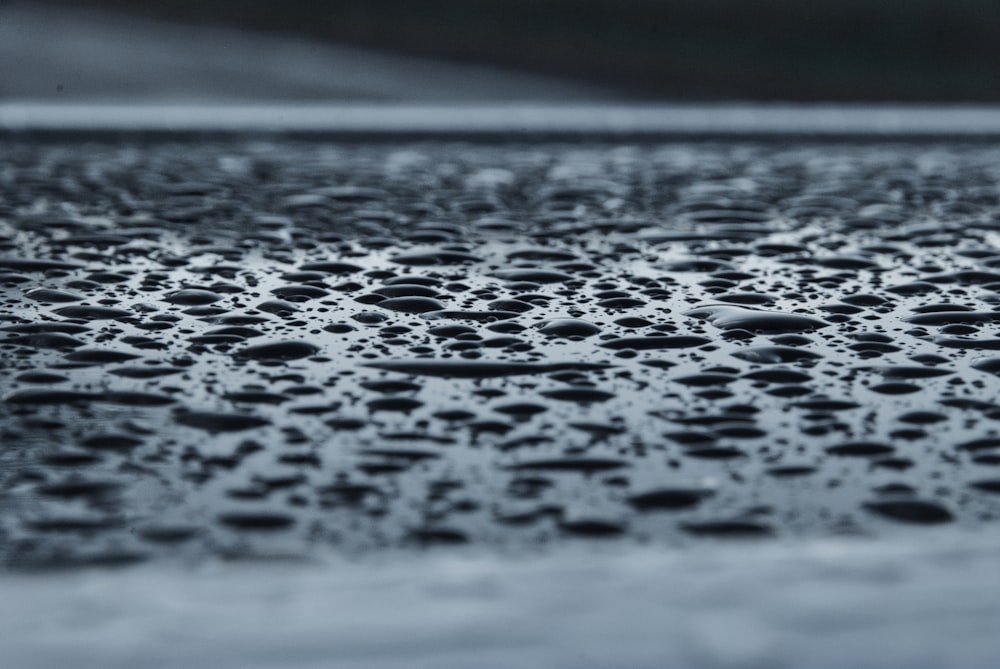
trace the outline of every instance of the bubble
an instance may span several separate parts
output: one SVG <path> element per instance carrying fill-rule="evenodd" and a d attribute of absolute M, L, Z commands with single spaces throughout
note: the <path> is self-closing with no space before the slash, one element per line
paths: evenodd
<path fill-rule="evenodd" d="M 85 299 L 83 296 L 67 291 L 53 289 L 38 288 L 26 291 L 25 297 L 32 300 L 47 303 L 63 303 L 83 301 Z"/>
<path fill-rule="evenodd" d="M 712 490 L 688 488 L 663 488 L 633 495 L 628 498 L 628 503 L 639 511 L 672 510 L 692 508 L 700 504 L 706 499 L 713 495 Z"/>
<path fill-rule="evenodd" d="M 598 363 L 543 363 L 487 361 L 416 359 L 414 360 L 391 360 L 367 363 L 366 366 L 405 374 L 460 378 L 482 378 L 539 374 L 562 371 L 589 371 L 607 369 L 609 365 Z"/>
<path fill-rule="evenodd" d="M 881 500 L 866 503 L 862 505 L 867 511 L 891 520 L 915 524 L 938 524 L 953 521 L 953 514 L 946 508 L 938 503 L 920 500 Z"/>
<path fill-rule="evenodd" d="M 174 414 L 174 419 L 178 424 L 211 432 L 229 432 L 249 430 L 262 427 L 270 423 L 267 419 L 251 415 L 188 411 L 183 411 Z"/>
<path fill-rule="evenodd" d="M 651 350 L 690 348 L 701 346 L 712 343 L 710 339 L 704 337 L 689 335 L 680 335 L 676 336 L 651 336 L 615 338 L 601 343 L 602 347 L 618 350 L 622 349 Z"/>
<path fill-rule="evenodd" d="M 294 525 L 295 519 L 289 515 L 281 513 L 249 512 L 234 512 L 222 514 L 218 517 L 219 523 L 233 529 L 244 531 L 275 531 L 287 529 Z"/>
<path fill-rule="evenodd" d="M 770 526 L 758 522 L 738 520 L 718 520 L 710 521 L 683 523 L 680 527 L 687 533 L 698 536 L 742 538 L 764 537 L 772 534 L 773 530 Z"/>
<path fill-rule="evenodd" d="M 98 320 L 116 320 L 130 317 L 134 314 L 126 310 L 109 307 L 103 307 L 83 305 L 74 305 L 56 309 L 54 312 L 59 315 L 68 318 L 87 321 Z"/>
<path fill-rule="evenodd" d="M 586 473 L 616 469 L 628 466 L 628 463 L 622 460 L 610 458 L 582 457 L 571 457 L 569 458 L 560 458 L 528 460 L 507 467 L 514 471 L 561 471 Z"/>
<path fill-rule="evenodd" d="M 311 343 L 299 341 L 278 341 L 252 345 L 239 350 L 234 353 L 235 357 L 248 358 L 259 360 L 296 360 L 314 355 L 319 351 L 319 347 Z"/>

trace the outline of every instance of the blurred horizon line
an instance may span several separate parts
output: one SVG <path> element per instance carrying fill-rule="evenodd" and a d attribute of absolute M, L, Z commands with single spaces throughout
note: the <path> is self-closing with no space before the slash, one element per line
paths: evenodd
<path fill-rule="evenodd" d="M 26 100 L 0 102 L 0 135 L 130 134 L 295 134 L 344 137 L 481 138 L 606 138 L 787 137 L 906 139 L 1000 137 L 1000 105 L 980 104 L 900 104 L 678 103 L 674 104 L 514 103 L 364 103 L 354 102 L 166 104 L 159 102 L 137 103 L 53 103 Z"/>

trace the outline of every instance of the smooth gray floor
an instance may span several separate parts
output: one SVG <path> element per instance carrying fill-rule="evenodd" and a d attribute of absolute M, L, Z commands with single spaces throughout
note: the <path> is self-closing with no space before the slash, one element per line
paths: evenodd
<path fill-rule="evenodd" d="M 929 530 L 923 541 L 825 540 L 811 543 L 707 545 L 697 550 L 582 551 L 570 546 L 547 556 L 516 560 L 448 551 L 384 555 L 362 564 L 332 558 L 320 565 L 221 565 L 193 571 L 142 567 L 126 572 L 88 571 L 0 580 L 0 626 L 5 666 L 91 669 L 201 667 L 224 669 L 330 668 L 373 669 L 598 669 L 684 667 L 711 669 L 890 669 L 986 669 L 1000 665 L 1000 576 L 998 539 L 949 530 Z"/>

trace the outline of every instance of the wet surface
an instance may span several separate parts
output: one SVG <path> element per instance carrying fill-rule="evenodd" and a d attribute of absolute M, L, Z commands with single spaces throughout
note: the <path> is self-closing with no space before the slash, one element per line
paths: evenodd
<path fill-rule="evenodd" d="M 9 566 L 32 567 L 260 557 L 303 557 L 330 550 L 356 555 L 391 548 L 468 544 L 508 553 L 584 539 L 690 547 L 721 537 L 885 536 L 927 532 L 926 525 L 991 528 L 1000 514 L 1000 378 L 1000 149 L 959 145 L 879 145 L 673 144 L 642 146 L 545 144 L 489 146 L 469 144 L 352 145 L 282 142 L 34 144 L 9 140 L 0 146 L 0 281 L 4 297 L 0 344 L 4 394 L 0 409 L 0 556 Z"/>

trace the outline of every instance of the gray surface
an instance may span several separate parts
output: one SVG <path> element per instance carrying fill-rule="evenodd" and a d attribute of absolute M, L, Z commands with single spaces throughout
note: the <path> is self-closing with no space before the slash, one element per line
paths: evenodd
<path fill-rule="evenodd" d="M 930 524 L 994 531 L 1000 514 L 1000 407 L 985 399 L 1000 397 L 998 236 L 998 146 L 857 144 L 463 144 L 459 143 L 363 144 L 238 140 L 197 143 L 3 142 L 0 284 L 8 309 L 0 326 L 0 366 L 10 391 L 1 397 L 0 561 L 19 568 L 317 553 L 328 545 L 353 554 L 462 541 L 515 554 L 585 536 L 667 546 L 696 545 L 709 536 L 918 536 Z"/>
<path fill-rule="evenodd" d="M 0 580 L 0 626 L 5 666 L 92 669 L 202 667 L 221 669 L 300 668 L 403 669 L 598 669 L 682 667 L 713 669 L 891 669 L 988 669 L 1000 664 L 1000 577 L 998 540 L 960 533 L 932 531 L 917 541 L 877 542 L 834 540 L 801 544 L 708 546 L 692 551 L 591 551 L 570 547 L 550 556 L 516 560 L 461 553 L 390 555 L 362 564 L 332 558 L 313 566 L 228 565 L 194 571 L 144 568 L 122 573 L 93 571 Z"/>
<path fill-rule="evenodd" d="M 99 12 L 4 2 L 0 4 L 0 98 L 76 102 L 84 100 L 144 101 L 305 100 L 573 100 L 614 99 L 616 94 L 606 88 L 514 71 L 384 53 L 276 35 L 261 35 L 214 27 L 165 24 Z"/>
<path fill-rule="evenodd" d="M 89 103 L 62 104 L 18 100 L 0 104 L 0 131 L 43 133 L 91 132 L 110 133 L 290 133 L 345 137 L 358 136 L 390 138 L 401 136 L 426 137 L 462 136 L 492 138 L 516 138 L 530 136 L 581 138 L 656 138 L 710 136 L 732 139 L 766 137 L 812 136 L 819 138 L 979 138 L 1000 136 L 1000 107 L 985 106 L 845 105 L 778 105 L 733 103 L 714 105 L 629 105 L 598 103 L 430 103 L 376 104 L 352 102 L 317 102 L 258 104 L 157 103 L 127 104 Z"/>
<path fill-rule="evenodd" d="M 0 639 L 11 666 L 430 667 L 993 667 L 998 653 L 997 408 L 996 347 L 997 148 L 993 145 L 855 144 L 480 145 L 443 143 L 373 145 L 238 141 L 197 143 L 3 142 L 2 235 L 6 320 L 15 323 L 0 352 L 10 389 L 2 405 L 0 550 L 21 573 L 0 577 Z M 531 291 L 519 348 L 484 345 L 497 334 L 475 320 L 461 343 L 429 330 L 463 315 L 397 313 L 374 294 L 388 275 L 438 277 L 437 299 L 473 310 Z M 301 360 L 247 360 L 253 331 L 212 338 L 213 313 L 189 309 L 173 289 L 206 283 L 221 314 L 252 309 L 291 282 L 308 280 L 336 290 L 289 313 L 265 311 L 262 334 L 308 340 L 321 355 Z M 468 364 L 456 350 L 489 360 L 582 361 L 615 365 L 568 375 L 537 365 L 533 375 L 497 379 L 412 377 L 368 363 L 427 354 Z M 692 507 L 641 511 L 641 493 L 664 486 L 713 494 Z M 660 332 L 706 337 L 696 349 L 631 350 L 619 338 Z M 601 333 L 577 340 L 553 338 L 533 327 L 576 310 Z M 108 351 L 135 356 L 128 365 L 190 364 L 162 381 L 118 375 Z M 68 311 L 31 288 L 82 292 L 58 298 L 126 309 L 112 320 Z M 266 419 L 224 435 L 176 407 Z M 820 357 L 776 366 L 746 352 L 780 341 Z M 518 265 L 562 271 L 553 285 L 518 286 L 496 268 Z M 347 276 L 296 277 L 288 273 L 314 261 L 348 260 Z M 553 390 L 607 390 L 594 404 L 550 401 Z M 717 520 L 775 539 L 761 542 L 723 541 Z M 74 338 L 20 336 L 22 321 L 75 331 Z M 361 310 L 375 312 L 380 322 L 326 330 Z M 605 425 L 611 434 L 591 439 L 570 428 L 581 420 Z M 603 304 L 613 286 L 642 298 L 633 306 Z M 612 473 L 578 471 L 580 453 L 615 467 Z M 515 401 L 548 411 L 514 419 L 500 410 Z M 767 301 L 765 312 L 742 309 L 736 290 Z M 528 476 L 547 484 L 532 497 L 513 482 Z M 419 550 L 421 544 L 464 539 L 473 546 Z M 277 405 L 231 392 L 278 392 Z M 310 564 L 244 564 L 284 555 Z M 360 503 L 335 481 L 364 483 Z M 444 265 L 398 262 L 423 251 Z M 384 393 L 412 401 L 385 412 Z M 778 480 L 769 475 L 785 464 L 801 475 Z M 468 408 L 473 417 L 447 418 L 440 409 Z M 357 419 L 348 434 L 326 417 Z M 68 262 L 56 272 L 26 258 Z M 140 561 L 134 570 L 92 570 Z M 643 316 L 660 330 L 621 320 Z M 898 288 L 923 278 L 916 294 Z M 875 294 L 849 309 L 860 291 Z M 260 448 L 238 448 L 251 435 Z"/>

